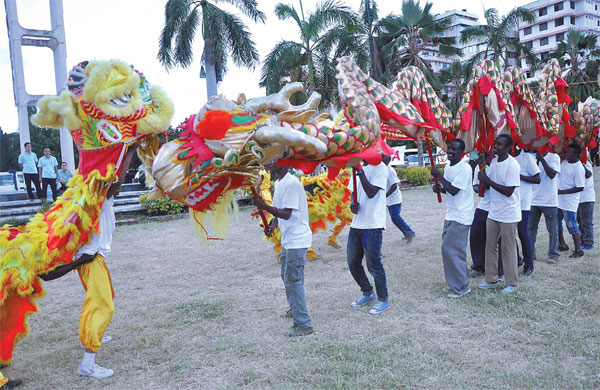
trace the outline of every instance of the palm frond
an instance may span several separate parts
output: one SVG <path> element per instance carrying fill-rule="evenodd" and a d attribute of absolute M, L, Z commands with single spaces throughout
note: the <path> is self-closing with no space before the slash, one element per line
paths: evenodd
<path fill-rule="evenodd" d="M 173 56 L 174 62 L 185 68 L 190 65 L 193 59 L 193 51 L 192 46 L 194 39 L 196 30 L 200 21 L 200 14 L 195 6 L 189 13 L 177 31 L 176 40 L 176 44 Z"/>
<path fill-rule="evenodd" d="M 234 5 L 254 22 L 260 22 L 265 23 L 266 19 L 266 15 L 258 9 L 258 4 L 256 0 L 213 0 L 216 2 L 225 2 Z"/>
<path fill-rule="evenodd" d="M 173 40 L 181 26 L 184 22 L 189 12 L 189 3 L 185 0 L 169 0 L 165 6 L 165 24 L 162 30 L 159 40 L 159 50 L 157 55 L 157 59 L 167 70 L 173 67 L 175 64 L 172 51 L 172 44 Z"/>
<path fill-rule="evenodd" d="M 214 7 L 213 15 L 218 18 L 222 26 L 221 30 L 223 31 L 225 40 L 220 36 L 220 40 L 224 41 L 233 60 L 236 65 L 245 67 L 253 70 L 259 60 L 259 55 L 254 42 L 251 37 L 250 33 L 241 19 L 234 15 L 218 8 Z"/>
<path fill-rule="evenodd" d="M 300 29 L 302 29 L 303 22 L 301 20 L 296 10 L 293 5 L 286 4 L 280 3 L 276 5 L 274 11 L 275 15 L 281 20 L 293 19 L 297 24 Z"/>
<path fill-rule="evenodd" d="M 279 92 L 283 84 L 282 79 L 290 74 L 296 68 L 302 64 L 305 59 L 305 50 L 299 43 L 291 41 L 279 41 L 266 57 L 261 68 L 261 77 L 259 85 L 266 88 L 268 94 Z"/>
<path fill-rule="evenodd" d="M 312 39 L 318 36 L 318 34 L 333 25 L 342 25 L 346 28 L 348 32 L 355 32 L 360 24 L 360 21 L 357 15 L 353 12 L 351 8 L 336 0 L 326 0 L 325 2 L 321 3 L 315 11 L 311 13 L 308 19 L 306 27 L 306 35 Z"/>

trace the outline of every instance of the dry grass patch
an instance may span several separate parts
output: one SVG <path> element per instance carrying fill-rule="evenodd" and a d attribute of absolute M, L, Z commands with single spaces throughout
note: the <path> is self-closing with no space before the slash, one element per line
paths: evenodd
<path fill-rule="evenodd" d="M 591 389 L 600 387 L 600 273 L 598 249 L 575 261 L 564 256 L 556 266 L 538 261 L 533 279 L 522 279 L 521 287 L 514 296 L 504 297 L 497 291 L 476 291 L 477 280 L 472 281 L 473 294 L 459 300 L 449 300 L 441 290 L 445 284 L 439 249 L 445 206 L 438 203 L 429 189 L 404 191 L 403 216 L 419 236 L 409 246 L 389 220 L 383 250 L 392 308 L 379 317 L 369 316 L 366 309 L 352 309 L 349 303 L 361 294 L 346 266 L 345 251 L 328 247 L 326 234 L 315 235 L 314 243 L 322 257 L 306 265 L 306 292 L 316 334 L 293 340 L 282 335 L 292 322 L 282 317 L 288 307 L 271 246 L 262 240 L 262 231 L 244 209 L 225 242 L 213 241 L 211 251 L 196 239 L 190 221 L 183 220 L 118 227 L 108 263 L 115 287 L 115 316 L 107 332 L 115 339 L 99 352 L 97 362 L 116 371 L 115 377 L 102 381 L 79 377 L 74 373 L 83 352 L 77 337 L 78 318 L 84 292 L 75 273 L 46 284 L 49 296 L 40 302 L 41 312 L 31 317 L 30 336 L 18 344 L 13 365 L 4 371 L 10 376 L 25 379 L 24 389 L 348 389 L 363 388 L 386 389 Z M 546 251 L 548 241 L 542 224 L 537 248 L 541 258 Z M 600 210 L 596 206 L 595 219 L 598 232 Z M 345 247 L 347 232 L 340 237 L 340 244 Z"/>

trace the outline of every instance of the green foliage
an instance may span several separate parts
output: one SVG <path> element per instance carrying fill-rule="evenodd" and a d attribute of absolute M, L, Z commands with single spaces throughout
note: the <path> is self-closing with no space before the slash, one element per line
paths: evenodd
<path fill-rule="evenodd" d="M 0 226 L 7 225 L 14 226 L 18 226 L 25 225 L 29 222 L 29 218 L 10 217 L 12 218 L 10 218 L 5 220 L 0 223 Z"/>
<path fill-rule="evenodd" d="M 406 174 L 407 168 L 401 168 L 397 167 L 396 169 L 395 167 L 396 174 L 397 172 L 398 177 L 401 181 L 406 180 Z"/>
<path fill-rule="evenodd" d="M 429 167 L 419 167 L 416 166 L 412 167 L 406 168 L 405 176 L 407 181 L 412 184 L 419 185 L 424 185 L 428 184 L 432 176 L 431 175 Z"/>
<path fill-rule="evenodd" d="M 184 205 L 172 199 L 166 195 L 158 199 L 154 200 L 149 200 L 148 198 L 150 194 L 144 194 L 140 196 L 140 203 L 142 207 L 146 208 L 149 215 L 158 215 L 179 214 L 187 211 L 187 206 Z"/>

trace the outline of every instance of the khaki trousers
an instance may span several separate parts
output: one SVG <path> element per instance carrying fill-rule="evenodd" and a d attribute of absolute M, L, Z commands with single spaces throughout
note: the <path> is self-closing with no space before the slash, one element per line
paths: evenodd
<path fill-rule="evenodd" d="M 514 286 L 518 285 L 518 266 L 516 240 L 518 228 L 517 227 L 518 223 L 504 223 L 492 220 L 488 217 L 486 224 L 485 266 L 485 281 L 489 283 L 494 283 L 498 281 L 498 241 L 501 237 L 502 264 L 504 271 L 506 285 Z"/>

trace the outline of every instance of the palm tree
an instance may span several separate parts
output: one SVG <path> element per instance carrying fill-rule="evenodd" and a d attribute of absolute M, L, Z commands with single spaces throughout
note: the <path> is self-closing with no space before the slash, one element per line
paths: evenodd
<path fill-rule="evenodd" d="M 254 43 L 249 32 L 241 19 L 235 15 L 219 8 L 207 0 L 168 0 L 165 6 L 165 25 L 161 33 L 157 58 L 167 70 L 177 65 L 187 68 L 193 61 L 193 51 L 192 46 L 197 28 L 201 26 L 204 43 L 202 59 L 205 64 L 208 97 L 212 96 L 217 94 L 217 78 L 226 72 L 227 61 L 230 55 L 236 65 L 253 69 L 260 59 Z M 234 5 L 253 21 L 266 22 L 265 14 L 258 10 L 256 0 L 220 0 Z"/>
<path fill-rule="evenodd" d="M 564 40 L 559 43 L 557 49 L 551 56 L 558 59 L 564 72 L 565 81 L 570 85 L 569 89 L 569 93 L 573 100 L 572 104 L 574 108 L 578 102 L 582 101 L 597 91 L 595 80 L 595 75 L 597 71 L 597 62 L 592 60 L 600 56 L 600 50 L 596 49 L 598 37 L 597 35 L 585 33 L 573 29 L 569 29 Z"/>
<path fill-rule="evenodd" d="M 300 42 L 282 40 L 273 48 L 264 61 L 261 73 L 260 87 L 266 87 L 267 94 L 277 92 L 288 81 L 301 81 L 307 83 L 309 90 L 313 91 L 324 84 L 318 79 L 320 74 L 330 75 L 332 63 L 330 56 L 336 47 L 338 52 L 348 52 L 347 48 L 343 47 L 345 42 L 348 42 L 348 34 L 352 34 L 357 31 L 359 23 L 358 19 L 351 9 L 337 0 L 326 0 L 318 5 L 316 10 L 305 19 L 303 9 L 300 16 L 293 5 L 279 3 L 275 8 L 275 14 L 281 20 L 292 20 L 297 26 L 300 32 Z M 332 88 L 328 82 L 328 88 L 320 89 L 335 89 L 335 83 Z M 323 99 L 322 104 L 327 103 L 327 99 Z M 355 42 L 354 44 L 348 47 L 356 46 Z"/>
<path fill-rule="evenodd" d="M 404 0 L 402 4 L 402 12 L 400 16 L 391 15 L 381 20 L 379 24 L 382 30 L 380 41 L 383 46 L 383 50 L 388 60 L 386 64 L 388 68 L 386 72 L 385 79 L 392 77 L 402 68 L 412 65 L 418 67 L 426 76 L 437 91 L 441 87 L 437 78 L 434 74 L 431 66 L 422 56 L 423 51 L 438 48 L 440 55 L 449 57 L 461 54 L 461 50 L 455 47 L 456 40 L 452 37 L 444 37 L 443 32 L 450 27 L 451 18 L 438 19 L 431 11 L 432 3 L 428 2 L 422 8 L 418 0 Z"/>
<path fill-rule="evenodd" d="M 500 68 L 505 69 L 509 66 L 508 55 L 509 51 L 517 52 L 518 55 L 524 57 L 533 70 L 539 65 L 539 61 L 535 55 L 527 45 L 520 43 L 517 37 L 511 37 L 511 33 L 517 30 L 520 22 L 533 23 L 536 19 L 535 14 L 526 8 L 518 7 L 513 9 L 507 14 L 500 18 L 497 10 L 493 8 L 485 10 L 484 15 L 486 21 L 486 25 L 466 27 L 461 33 L 460 41 L 462 44 L 473 43 L 482 43 L 486 46 L 485 50 L 478 53 L 470 59 L 470 64 L 473 65 L 484 59 L 489 58 L 495 61 Z"/>
<path fill-rule="evenodd" d="M 459 60 L 455 60 L 446 68 L 441 70 L 439 76 L 440 82 L 445 86 L 449 86 L 453 88 L 453 94 L 447 105 L 451 112 L 455 112 L 458 110 L 463 94 L 465 91 L 465 82 L 468 78 L 470 74 L 470 68 Z"/>

